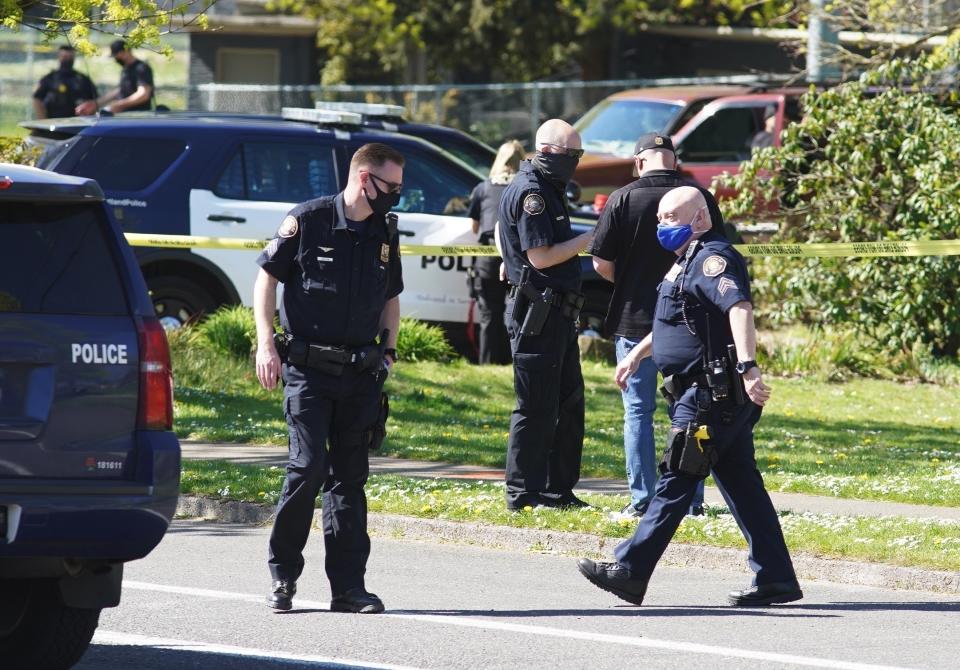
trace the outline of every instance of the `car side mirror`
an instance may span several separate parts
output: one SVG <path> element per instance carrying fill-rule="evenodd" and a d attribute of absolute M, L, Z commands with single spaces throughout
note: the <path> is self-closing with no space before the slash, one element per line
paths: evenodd
<path fill-rule="evenodd" d="M 566 192 L 566 196 L 570 203 L 577 204 L 580 202 L 582 195 L 582 189 L 579 183 L 573 180 L 567 183 Z"/>

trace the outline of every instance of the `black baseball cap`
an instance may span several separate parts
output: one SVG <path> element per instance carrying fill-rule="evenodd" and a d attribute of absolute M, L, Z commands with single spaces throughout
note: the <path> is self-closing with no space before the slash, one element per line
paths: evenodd
<path fill-rule="evenodd" d="M 658 133 L 647 133 L 639 137 L 635 145 L 634 156 L 646 150 L 659 149 L 667 150 L 674 152 L 674 147 L 671 138 L 666 135 L 662 135 Z"/>
<path fill-rule="evenodd" d="M 127 49 L 127 46 L 125 41 L 121 39 L 117 39 L 110 44 L 110 49 L 111 55 L 115 55 L 118 53 Z"/>

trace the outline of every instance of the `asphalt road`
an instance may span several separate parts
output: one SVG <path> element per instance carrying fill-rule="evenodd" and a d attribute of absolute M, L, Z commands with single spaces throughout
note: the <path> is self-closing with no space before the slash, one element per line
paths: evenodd
<path fill-rule="evenodd" d="M 122 605 L 104 612 L 94 643 L 77 668 L 84 670 L 286 670 L 292 668 L 529 668 L 624 669 L 821 667 L 826 668 L 956 668 L 960 654 L 960 598 L 814 582 L 803 583 L 806 598 L 797 604 L 750 610 L 725 606 L 726 591 L 746 585 L 745 574 L 663 568 L 657 571 L 642 608 L 629 606 L 590 585 L 578 573 L 572 558 L 375 538 L 366 583 L 388 606 L 385 616 L 329 613 L 326 602 L 330 596 L 322 566 L 322 535 L 312 533 L 294 611 L 276 614 L 263 603 L 270 581 L 265 564 L 268 529 L 180 520 L 150 557 L 127 566 Z"/>

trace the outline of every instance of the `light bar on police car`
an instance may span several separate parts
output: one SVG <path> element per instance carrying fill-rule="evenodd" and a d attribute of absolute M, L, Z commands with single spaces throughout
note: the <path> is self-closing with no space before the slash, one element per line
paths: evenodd
<path fill-rule="evenodd" d="M 300 121 L 321 124 L 358 125 L 362 124 L 362 118 L 360 114 L 344 111 L 335 111 L 306 108 L 288 107 L 283 107 L 281 111 L 282 118 L 289 120 Z"/>
<path fill-rule="evenodd" d="M 382 118 L 406 118 L 406 109 L 405 106 L 376 103 L 340 102 L 324 101 L 315 102 L 315 109 L 322 110 L 343 111 L 356 113 L 371 118 L 377 117 Z"/>

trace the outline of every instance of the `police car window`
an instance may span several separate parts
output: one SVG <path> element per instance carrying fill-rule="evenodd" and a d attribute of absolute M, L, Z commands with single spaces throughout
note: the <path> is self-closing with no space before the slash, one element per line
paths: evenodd
<path fill-rule="evenodd" d="M 765 106 L 752 106 L 722 108 L 706 119 L 685 138 L 677 151 L 682 161 L 703 163 L 718 162 L 736 162 L 750 158 L 750 143 L 755 134 L 762 129 L 762 122 Z"/>
<path fill-rule="evenodd" d="M 246 199 L 246 193 L 244 181 L 243 160 L 243 152 L 241 147 L 236 152 L 233 157 L 227 165 L 214 188 L 214 193 L 219 196 L 232 199 Z"/>
<path fill-rule="evenodd" d="M 455 163 L 444 161 L 440 155 L 434 155 L 425 151 L 411 150 L 407 147 L 398 147 L 406 158 L 403 173 L 403 190 L 400 202 L 394 211 L 452 215 L 465 215 L 470 193 L 480 180 Z"/>
<path fill-rule="evenodd" d="M 98 138 L 72 168 L 69 174 L 95 179 L 105 191 L 140 191 L 150 186 L 176 159 L 182 155 L 186 147 L 184 142 L 167 138 L 158 139 L 130 138 L 110 136 Z"/>
<path fill-rule="evenodd" d="M 119 275 L 104 234 L 104 228 L 107 224 L 99 205 L 42 205 L 0 202 L 0 235 L 6 244 L 17 251 L 0 264 L 0 312 L 113 315 L 126 314 L 128 310 Z"/>
<path fill-rule="evenodd" d="M 243 144 L 242 156 L 245 198 L 251 200 L 298 203 L 324 195 L 334 194 L 338 192 L 332 147 L 327 145 L 296 143 L 251 143 Z"/>

